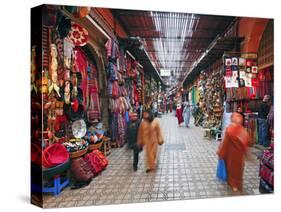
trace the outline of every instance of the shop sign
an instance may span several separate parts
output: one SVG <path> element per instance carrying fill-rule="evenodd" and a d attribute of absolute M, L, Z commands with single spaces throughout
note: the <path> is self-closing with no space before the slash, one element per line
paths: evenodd
<path fill-rule="evenodd" d="M 168 69 L 160 69 L 160 75 L 164 77 L 168 77 L 171 76 L 171 71 Z"/>

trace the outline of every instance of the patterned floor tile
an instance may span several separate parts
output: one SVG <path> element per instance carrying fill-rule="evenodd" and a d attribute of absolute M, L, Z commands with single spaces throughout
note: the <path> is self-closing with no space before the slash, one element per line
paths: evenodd
<path fill-rule="evenodd" d="M 171 114 L 163 115 L 160 121 L 164 134 L 165 144 L 159 148 L 159 152 L 158 169 L 153 173 L 145 173 L 144 151 L 140 153 L 138 172 L 134 172 L 132 168 L 133 153 L 125 147 L 113 150 L 108 157 L 110 162 L 106 170 L 100 175 L 94 178 L 88 186 L 77 190 L 64 189 L 58 197 L 54 197 L 48 194 L 44 196 L 44 207 L 49 208 L 94 205 L 127 203 L 161 201 L 202 198 L 221 197 L 233 195 L 227 185 L 217 181 L 215 176 L 216 172 L 217 159 L 216 152 L 219 143 L 213 140 L 209 141 L 203 139 L 203 128 L 191 126 L 190 128 L 178 127 L 176 118 Z M 259 168 L 258 160 L 246 162 L 244 176 L 244 185 L 245 195 L 259 194 L 258 188 L 259 184 L 258 172 Z"/>

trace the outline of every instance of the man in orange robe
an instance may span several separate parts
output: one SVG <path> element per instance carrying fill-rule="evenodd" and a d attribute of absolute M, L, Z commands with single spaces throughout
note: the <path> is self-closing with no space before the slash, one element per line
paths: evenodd
<path fill-rule="evenodd" d="M 139 146 L 144 146 L 146 162 L 146 172 L 149 172 L 155 170 L 157 162 L 157 159 L 158 145 L 162 145 L 164 143 L 159 121 L 158 118 L 154 118 L 153 113 L 150 111 L 144 111 L 143 114 L 143 119 L 139 127 L 138 133 L 138 137 L 137 142 Z"/>
<path fill-rule="evenodd" d="M 248 152 L 249 136 L 247 132 L 243 126 L 243 118 L 241 114 L 234 112 L 231 117 L 231 124 L 226 128 L 223 140 L 217 152 L 219 158 L 224 160 L 226 165 L 227 173 L 227 180 L 228 184 L 234 192 L 242 192 L 243 188 L 243 174 L 245 158 Z"/>

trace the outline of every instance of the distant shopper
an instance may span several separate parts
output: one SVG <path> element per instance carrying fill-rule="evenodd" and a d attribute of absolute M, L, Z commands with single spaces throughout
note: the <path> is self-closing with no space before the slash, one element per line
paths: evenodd
<path fill-rule="evenodd" d="M 143 120 L 140 124 L 140 126 L 138 132 L 137 143 L 139 146 L 143 146 L 145 151 L 146 165 L 146 172 L 149 172 L 155 170 L 156 168 L 157 161 L 158 145 L 162 145 L 164 142 L 160 126 L 159 120 L 158 118 L 154 118 L 153 113 L 149 110 L 143 112 Z"/>
<path fill-rule="evenodd" d="M 227 111 L 229 111 L 229 106 L 225 101 L 224 105 L 224 109 L 222 121 L 222 131 L 224 135 L 225 129 L 228 128 L 226 127 L 230 125 L 231 121 L 231 117 L 232 113 Z"/>
<path fill-rule="evenodd" d="M 152 106 L 152 110 L 154 117 L 157 117 L 158 112 L 158 108 L 157 105 L 158 107 L 157 102 L 153 102 Z"/>
<path fill-rule="evenodd" d="M 138 167 L 139 153 L 141 151 L 141 147 L 138 145 L 137 144 L 137 136 L 138 130 L 141 120 L 142 119 L 138 119 L 138 114 L 136 113 L 130 113 L 130 121 L 127 125 L 126 138 L 128 145 L 129 148 L 133 150 L 133 167 L 134 171 L 137 171 Z"/>
<path fill-rule="evenodd" d="M 143 107 L 142 102 L 139 102 L 137 106 L 137 109 L 136 110 L 138 114 L 139 118 L 142 118 L 142 113 Z"/>
<path fill-rule="evenodd" d="M 183 112 L 185 105 L 183 101 L 181 104 L 181 111 L 183 115 Z"/>
<path fill-rule="evenodd" d="M 199 104 L 198 102 L 194 107 L 192 111 L 192 114 L 194 118 L 194 125 L 196 126 L 198 121 L 199 115 L 200 110 L 199 112 L 200 109 Z"/>
<path fill-rule="evenodd" d="M 191 108 L 189 103 L 187 102 L 185 102 L 185 105 L 183 111 L 183 117 L 185 125 L 185 127 L 189 127 L 191 112 Z"/>
<path fill-rule="evenodd" d="M 269 95 L 265 95 L 261 104 L 260 105 L 258 112 L 258 134 L 259 144 L 265 146 L 263 147 L 268 147 L 269 144 L 268 139 L 268 130 L 267 117 L 269 113 L 270 107 L 270 97 Z"/>
<path fill-rule="evenodd" d="M 173 101 L 171 100 L 170 99 L 169 104 L 170 113 L 172 113 L 173 109 Z"/>
<path fill-rule="evenodd" d="M 182 110 L 181 104 L 178 104 L 176 110 L 176 116 L 178 120 L 178 126 L 180 126 L 183 121 Z"/>
<path fill-rule="evenodd" d="M 234 112 L 231 116 L 231 123 L 226 129 L 224 135 L 223 140 L 217 152 L 219 158 L 224 160 L 226 165 L 227 173 L 227 180 L 228 184 L 232 189 L 234 193 L 243 191 L 243 176 L 245 156 L 248 154 L 249 136 L 246 130 L 243 126 L 243 118 L 241 114 Z"/>

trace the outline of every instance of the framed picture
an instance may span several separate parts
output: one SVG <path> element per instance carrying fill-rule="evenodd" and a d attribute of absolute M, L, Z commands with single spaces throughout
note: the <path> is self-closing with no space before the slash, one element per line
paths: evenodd
<path fill-rule="evenodd" d="M 236 57 L 232 57 L 232 64 L 230 65 L 234 66 L 238 66 L 238 58 Z"/>
<path fill-rule="evenodd" d="M 224 62 L 225 60 L 225 66 L 231 66 L 232 65 L 232 61 L 231 58 L 225 58 Z"/>
<path fill-rule="evenodd" d="M 253 73 L 257 74 L 258 72 L 258 67 L 256 66 L 252 66 L 251 71 Z"/>
<path fill-rule="evenodd" d="M 245 58 L 240 57 L 239 60 L 239 66 L 245 66 L 246 65 L 246 61 Z"/>

